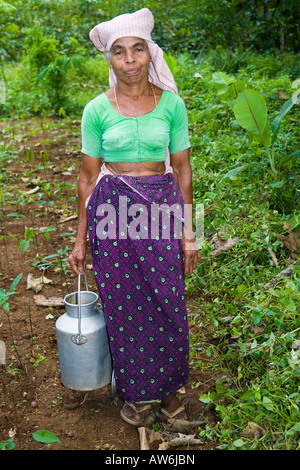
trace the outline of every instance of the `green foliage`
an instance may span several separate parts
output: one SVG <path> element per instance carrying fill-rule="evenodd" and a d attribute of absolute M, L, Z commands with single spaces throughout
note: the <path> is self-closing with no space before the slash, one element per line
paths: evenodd
<path fill-rule="evenodd" d="M 290 111 L 295 104 L 299 104 L 300 89 L 294 92 L 291 98 L 284 104 L 270 127 L 268 119 L 268 112 L 266 103 L 264 97 L 255 90 L 249 89 L 245 89 L 246 85 L 244 82 L 237 81 L 223 72 L 213 73 L 213 79 L 219 95 L 221 99 L 231 107 L 235 115 L 237 121 L 247 132 L 249 137 L 263 145 L 267 153 L 271 168 L 275 176 L 277 172 L 274 159 L 274 150 L 273 146 L 277 138 L 278 133 L 281 121 L 286 114 Z M 272 151 L 268 150 L 272 143 Z"/>
<path fill-rule="evenodd" d="M 0 450 L 11 450 L 15 447 L 15 443 L 14 445 L 13 439 L 7 439 L 9 440 L 1 441 L 0 444 Z"/>
<path fill-rule="evenodd" d="M 244 449 L 294 449 L 299 448 L 298 439 L 300 416 L 300 396 L 296 386 L 299 382 L 299 350 L 294 345 L 298 336 L 299 324 L 296 311 L 299 304 L 299 269 L 293 280 L 289 281 L 271 293 L 261 295 L 255 305 L 246 307 L 251 314 L 257 333 L 253 333 L 249 344 L 239 339 L 235 350 L 229 348 L 227 354 L 223 356 L 223 361 L 232 372 L 231 378 L 217 380 L 216 393 L 200 396 L 200 400 L 208 404 L 214 404 L 223 424 L 219 430 L 223 449 L 234 449 L 236 440 L 241 431 L 247 428 L 248 423 L 254 423 L 264 431 L 255 439 L 250 435 L 242 439 L 242 445 Z M 232 428 L 226 426 L 234 423 L 238 429 L 238 433 Z M 276 434 L 276 440 L 272 442 Z"/>
<path fill-rule="evenodd" d="M 0 288 L 0 305 L 5 311 L 9 312 L 9 300 L 11 296 L 15 294 L 15 289 L 17 285 L 22 277 L 22 273 L 15 278 L 11 284 L 11 285 L 8 292 L 7 293 L 4 289 Z"/>
<path fill-rule="evenodd" d="M 64 106 L 68 107 L 67 98 L 67 81 L 66 79 L 69 68 L 75 68 L 78 73 L 83 72 L 83 63 L 85 59 L 80 56 L 73 56 L 71 57 L 59 57 L 42 70 L 37 77 L 37 84 L 41 81 L 43 82 L 43 86 L 47 93 L 51 107 L 58 115 L 65 114 Z"/>
<path fill-rule="evenodd" d="M 51 432 L 47 430 L 39 430 L 32 434 L 32 437 L 38 442 L 50 444 L 49 443 L 57 442 L 61 443 L 61 442 L 57 437 L 56 435 Z"/>
<path fill-rule="evenodd" d="M 30 64 L 32 71 L 41 71 L 45 67 L 55 60 L 58 55 L 58 49 L 59 43 L 57 39 L 49 37 L 45 37 L 41 28 L 28 28 L 24 30 L 25 35 L 24 48 L 26 54 L 24 58 L 24 63 L 28 62 Z"/>
<path fill-rule="evenodd" d="M 42 443 L 49 444 L 57 442 L 61 444 L 61 442 L 57 436 L 51 432 L 47 430 L 38 430 L 32 434 L 33 439 L 38 442 Z M 10 450 L 14 449 L 15 445 L 12 438 L 7 440 L 3 441 L 0 442 L 0 450 Z"/>

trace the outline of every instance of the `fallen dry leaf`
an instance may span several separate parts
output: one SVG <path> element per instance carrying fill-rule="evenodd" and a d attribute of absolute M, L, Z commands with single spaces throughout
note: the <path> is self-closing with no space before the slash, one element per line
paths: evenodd
<path fill-rule="evenodd" d="M 138 429 L 140 444 L 140 450 L 149 450 L 149 447 L 146 434 L 146 428 L 144 427 L 139 427 Z"/>
<path fill-rule="evenodd" d="M 179 432 L 185 434 L 186 434 L 202 426 L 206 423 L 202 419 L 202 421 L 198 420 L 192 421 L 177 419 L 169 419 L 168 421 L 168 425 L 166 429 L 171 431 L 174 432 Z"/>
<path fill-rule="evenodd" d="M 48 279 L 43 275 L 42 276 L 38 278 L 34 278 L 32 274 L 30 272 L 27 277 L 27 290 L 29 289 L 33 289 L 36 293 L 40 292 L 42 289 L 44 284 L 53 283 L 53 281 Z"/>
<path fill-rule="evenodd" d="M 29 195 L 32 194 L 36 193 L 37 192 L 41 189 L 40 186 L 38 186 L 30 190 L 25 192 L 25 194 Z"/>
<path fill-rule="evenodd" d="M 292 262 L 296 260 L 298 256 L 300 248 L 300 231 L 293 230 L 292 231 L 290 226 L 287 222 L 284 226 L 284 231 L 285 229 L 288 234 L 289 235 L 283 235 L 277 234 L 278 237 L 281 242 L 289 249 L 290 253 L 289 261 Z"/>
<path fill-rule="evenodd" d="M 198 435 L 187 435 L 179 433 L 178 436 L 175 437 L 168 442 L 170 448 L 171 447 L 177 447 L 187 445 L 202 445 L 204 444 L 202 440 L 196 437 Z"/>
<path fill-rule="evenodd" d="M 253 440 L 257 440 L 261 437 L 266 434 L 266 431 L 260 426 L 257 423 L 253 422 L 248 422 L 247 426 L 241 431 L 240 435 L 244 437 L 247 437 L 255 439 Z"/>
<path fill-rule="evenodd" d="M 223 240 L 216 234 L 212 237 L 212 240 L 211 240 L 215 247 L 213 251 L 211 252 L 211 256 L 215 257 L 222 253 L 229 251 L 231 249 L 240 241 L 240 237 L 236 236 L 236 237 Z"/>
<path fill-rule="evenodd" d="M 291 348 L 294 349 L 300 349 L 300 339 L 298 338 L 292 343 Z"/>
<path fill-rule="evenodd" d="M 64 305 L 64 300 L 61 298 L 57 298 L 53 297 L 47 298 L 45 296 L 41 295 L 35 295 L 34 298 L 35 303 L 37 306 L 52 307 L 63 307 Z"/>
<path fill-rule="evenodd" d="M 140 450 L 149 450 L 150 448 L 156 441 L 161 442 L 163 439 L 162 435 L 159 432 L 147 427 L 139 427 L 138 430 L 140 442 Z"/>
<path fill-rule="evenodd" d="M 291 276 L 291 275 L 293 271 L 293 266 L 289 266 L 289 267 L 283 270 L 274 277 L 273 280 L 267 283 L 263 286 L 262 290 L 267 290 L 275 288 L 275 287 L 278 283 L 282 281 L 283 278 Z M 261 291 L 257 291 L 255 294 L 255 296 L 259 295 Z"/>
<path fill-rule="evenodd" d="M 287 100 L 289 97 L 289 96 L 288 92 L 284 89 L 285 90 L 278 90 L 277 93 L 278 97 L 283 100 Z"/>
<path fill-rule="evenodd" d="M 66 222 L 70 220 L 77 219 L 77 215 L 71 215 L 73 216 L 64 217 L 66 216 L 61 216 L 60 221 L 59 219 L 58 224 L 61 224 Z"/>
<path fill-rule="evenodd" d="M 160 450 L 167 450 L 174 447 L 192 445 L 204 445 L 203 441 L 197 437 L 197 434 L 189 435 L 181 433 L 170 433 L 165 431 L 161 433 L 147 427 L 139 427 L 138 430 L 140 442 L 140 450 L 148 450 L 152 449 L 156 447 Z"/>
<path fill-rule="evenodd" d="M 252 326 L 251 329 L 251 333 L 252 331 L 255 335 L 259 335 L 264 333 L 265 332 L 265 328 L 264 327 Z"/>

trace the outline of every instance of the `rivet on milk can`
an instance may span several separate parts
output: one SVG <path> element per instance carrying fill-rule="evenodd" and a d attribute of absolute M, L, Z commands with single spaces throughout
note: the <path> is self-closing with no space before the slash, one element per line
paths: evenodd
<path fill-rule="evenodd" d="M 64 299 L 66 312 L 57 319 L 56 324 L 56 334 L 62 383 L 68 388 L 73 390 L 86 391 L 98 389 L 110 383 L 114 386 L 114 380 L 112 376 L 112 363 L 107 331 L 105 320 L 101 304 L 98 303 L 99 296 L 95 292 L 89 291 L 87 281 L 86 274 L 84 273 L 85 278 L 86 290 L 81 292 L 80 285 L 80 274 L 78 277 L 78 291 L 67 295 Z"/>

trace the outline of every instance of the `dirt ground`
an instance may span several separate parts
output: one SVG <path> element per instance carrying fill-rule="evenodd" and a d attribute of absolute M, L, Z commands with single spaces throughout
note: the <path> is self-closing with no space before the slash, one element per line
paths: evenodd
<path fill-rule="evenodd" d="M 0 307 L 0 339 L 5 345 L 5 364 L 0 365 L 1 375 L 0 442 L 11 438 L 15 444 L 15 450 L 139 450 L 141 444 L 138 430 L 121 419 L 120 412 L 122 401 L 111 402 L 111 385 L 91 392 L 78 392 L 69 390 L 61 383 L 55 327 L 55 320 L 64 313 L 64 307 L 39 306 L 36 295 L 43 295 L 46 299 L 63 298 L 66 294 L 77 290 L 77 280 L 65 263 L 66 274 L 58 270 L 59 263 L 58 249 L 70 249 L 61 255 L 65 259 L 72 248 L 78 220 L 74 219 L 76 187 L 61 184 L 68 183 L 76 186 L 80 160 L 80 122 L 65 124 L 61 121 L 44 123 L 43 129 L 39 120 L 26 121 L 11 123 L 0 122 L 1 137 L 8 145 L 12 144 L 20 149 L 19 159 L 12 159 L 2 171 L 7 175 L 0 183 L 5 186 L 0 221 L 0 287 L 7 292 L 13 280 L 22 272 L 22 277 L 10 302 L 9 315 Z M 206 405 L 199 401 L 199 394 L 213 390 L 218 371 L 216 364 L 201 370 L 194 359 L 190 374 L 190 381 L 181 396 L 186 404 L 190 420 L 202 420 L 213 425 L 218 421 L 214 411 L 205 409 Z M 42 273 L 36 263 L 48 257 L 49 265 L 44 275 L 52 282 L 43 284 L 41 291 L 37 292 L 27 286 L 28 274 L 38 279 Z M 35 441 L 32 436 L 35 431 L 44 429 L 53 432 L 61 442 L 49 445 Z M 35 234 L 24 253 L 18 245 L 25 238 L 26 226 L 35 230 Z M 202 444 L 194 446 L 194 450 L 212 449 L 216 444 L 204 439 Z M 87 273 L 90 290 L 96 290 L 92 270 L 88 268 Z M 189 312 L 198 313 L 195 299 L 187 299 Z M 200 338 L 207 339 L 207 332 L 193 323 Z M 46 237 L 41 228 L 56 227 Z M 161 426 L 158 422 L 151 427 L 162 432 Z M 27 152 L 32 149 L 34 158 Z M 9 215 L 17 213 L 24 216 Z M 207 359 L 199 357 L 204 363 Z"/>

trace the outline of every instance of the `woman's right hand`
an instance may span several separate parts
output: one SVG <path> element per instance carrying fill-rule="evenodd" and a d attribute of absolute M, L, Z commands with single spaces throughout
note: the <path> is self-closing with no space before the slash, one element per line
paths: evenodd
<path fill-rule="evenodd" d="M 80 273 L 80 275 L 84 273 L 85 269 L 86 246 L 86 242 L 75 242 L 75 245 L 73 250 L 71 254 L 68 258 L 68 261 L 74 273 L 75 272 L 78 276 Z"/>

